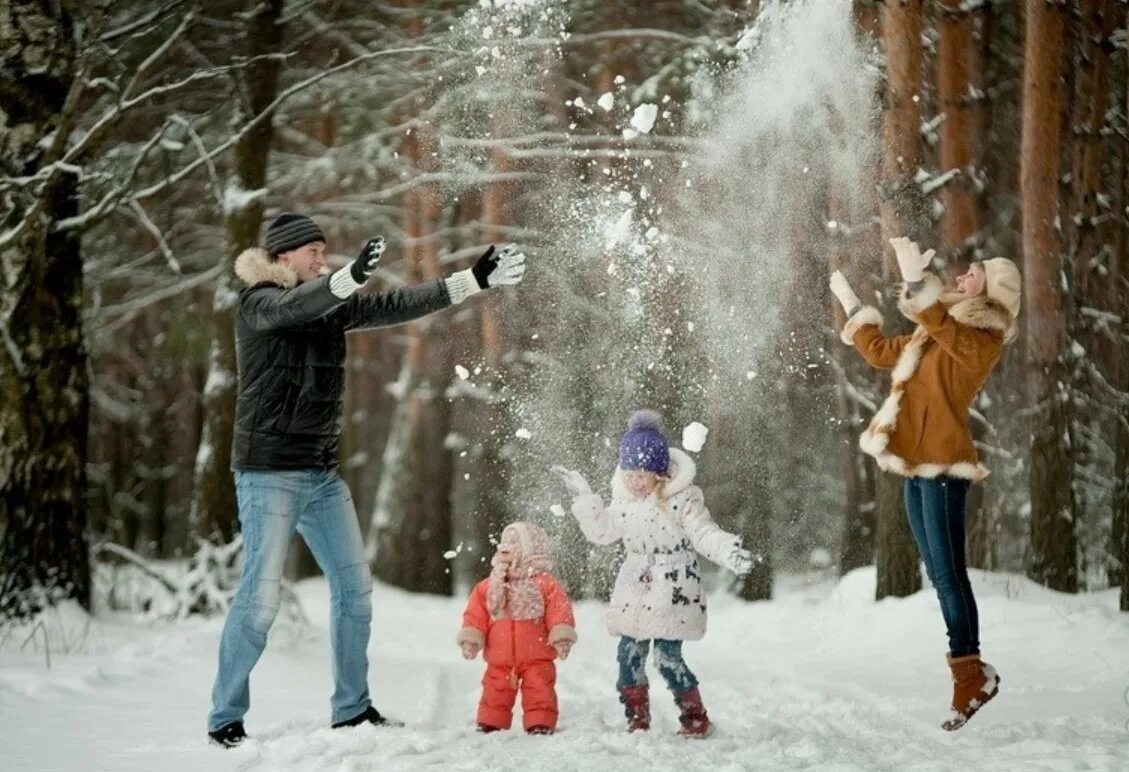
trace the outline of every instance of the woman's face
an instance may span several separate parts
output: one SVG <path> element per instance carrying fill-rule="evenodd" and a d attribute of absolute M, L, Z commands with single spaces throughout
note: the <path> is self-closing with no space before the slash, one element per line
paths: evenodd
<path fill-rule="evenodd" d="M 970 266 L 967 272 L 956 279 L 957 289 L 959 293 L 970 297 L 979 295 L 984 292 L 986 281 L 986 276 L 982 265 L 977 262 L 973 262 Z"/>
<path fill-rule="evenodd" d="M 632 495 L 638 498 L 645 498 L 656 488 L 662 477 L 652 472 L 644 470 L 631 470 L 624 473 L 625 485 Z"/>

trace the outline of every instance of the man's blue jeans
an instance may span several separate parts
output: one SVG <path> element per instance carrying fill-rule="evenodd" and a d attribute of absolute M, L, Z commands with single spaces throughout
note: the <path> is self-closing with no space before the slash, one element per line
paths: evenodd
<path fill-rule="evenodd" d="M 970 484 L 966 479 L 942 476 L 935 478 L 910 477 L 904 481 L 904 495 L 908 521 L 929 578 L 935 588 L 948 633 L 950 652 L 954 658 L 979 653 L 979 635 L 978 612 L 967 571 L 965 544 L 965 503 Z"/>
<path fill-rule="evenodd" d="M 212 709 L 208 719 L 208 731 L 214 731 L 231 722 L 242 720 L 250 705 L 249 677 L 266 644 L 267 634 L 279 610 L 282 573 L 288 549 L 296 530 L 303 538 L 328 580 L 331 598 L 330 633 L 335 690 L 331 700 L 332 723 L 348 720 L 366 711 L 370 705 L 367 651 L 372 617 L 371 598 L 372 583 L 354 505 L 346 484 L 335 471 L 305 470 L 234 472 L 243 540 L 243 563 L 240 585 L 228 613 L 220 642 L 218 671 L 212 694 Z"/>

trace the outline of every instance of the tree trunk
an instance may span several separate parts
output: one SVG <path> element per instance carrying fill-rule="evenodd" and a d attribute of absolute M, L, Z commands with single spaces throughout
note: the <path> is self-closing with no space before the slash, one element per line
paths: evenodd
<path fill-rule="evenodd" d="M 914 178 L 921 156 L 919 93 L 922 73 L 922 45 L 923 8 L 921 0 L 885 3 L 882 29 L 887 71 L 883 130 L 882 197 L 880 206 L 885 278 L 889 283 L 899 276 L 887 241 L 898 235 L 920 240 L 929 233 L 924 196 Z M 921 589 L 918 555 L 903 508 L 900 478 L 890 474 L 879 474 L 876 484 L 876 526 L 877 600 L 889 596 L 907 596 Z"/>
<path fill-rule="evenodd" d="M 1072 397 L 1069 417 L 1073 424 L 1071 452 L 1077 479 L 1097 479 L 1109 475 L 1109 457 L 1102 449 L 1115 446 L 1117 428 L 1099 394 L 1093 370 L 1112 383 L 1116 382 L 1117 341 L 1100 325 L 1095 325 L 1081 310 L 1088 307 L 1118 314 L 1118 307 L 1109 296 L 1113 284 L 1108 277 L 1113 260 L 1112 235 L 1106 222 L 1115 221 L 1109 206 L 1113 191 L 1103 190 L 1103 138 L 1109 101 L 1110 57 L 1118 14 L 1114 0 L 1082 0 L 1072 61 L 1075 74 L 1069 117 L 1069 185 L 1064 195 L 1065 213 L 1061 218 L 1067 271 L 1072 280 L 1072 311 L 1068 320 Z M 1081 531 L 1099 528 L 1105 510 L 1104 491 L 1094 496 L 1082 485 L 1074 497 L 1075 522 Z"/>
<path fill-rule="evenodd" d="M 473 510 L 478 557 L 487 558 L 509 519 L 509 489 L 504 448 L 511 435 L 506 407 L 499 402 L 480 400 L 472 408 L 478 416 L 479 436 L 476 441 L 480 449 L 475 458 L 477 489 L 476 505 Z M 503 331 L 498 307 L 501 297 L 494 297 L 476 307 L 485 368 L 480 378 L 492 394 L 497 394 L 506 380 Z M 504 180 L 485 185 L 481 199 L 481 218 L 485 227 L 484 242 L 499 244 L 506 238 L 501 229 L 508 223 L 507 203 L 510 197 L 510 187 Z M 491 153 L 493 171 L 499 175 L 513 171 L 514 163 L 506 152 L 496 148 Z M 496 112 L 493 123 L 494 136 L 510 135 L 505 117 Z M 482 579 L 490 572 L 489 559 L 475 562 L 475 579 Z"/>
<path fill-rule="evenodd" d="M 942 0 L 939 12 L 939 35 L 937 73 L 939 95 L 944 118 L 940 126 L 939 157 L 939 173 L 959 172 L 940 190 L 944 211 L 941 221 L 941 242 L 951 266 L 955 267 L 954 258 L 974 255 L 978 228 L 974 185 L 977 169 L 976 151 L 979 145 L 976 131 L 980 124 L 974 110 L 976 103 L 972 80 L 976 49 L 973 42 L 974 22 L 981 12 L 980 8 L 970 8 L 960 0 Z M 990 506 L 985 485 L 976 485 L 970 490 L 967 503 L 967 533 L 969 564 L 983 568 L 990 549 L 987 539 L 991 532 L 989 518 Z M 974 440 L 981 441 L 986 428 L 980 421 L 971 426 Z"/>
<path fill-rule="evenodd" d="M 839 303 L 832 300 L 831 326 L 834 337 L 832 351 L 837 363 L 836 370 L 838 381 L 835 391 L 841 468 L 844 481 L 843 524 L 837 564 L 840 575 L 874 562 L 874 543 L 875 533 L 873 487 L 868 480 L 867 457 L 858 448 L 858 437 L 867 424 L 858 402 L 850 393 L 856 383 L 865 383 L 869 376 L 857 352 L 837 339 L 846 322 L 846 314 Z M 877 200 L 873 195 L 867 197 L 865 204 L 849 209 L 840 191 L 833 190 L 828 200 L 829 219 L 842 225 L 833 232 L 828 271 L 843 270 L 846 275 L 855 275 L 855 268 L 862 264 L 861 256 L 869 257 L 881 251 L 878 247 L 874 230 L 861 224 L 864 218 L 870 218 Z"/>
<path fill-rule="evenodd" d="M 447 318 L 441 314 L 413 325 L 398 388 L 402 389 L 385 455 L 369 535 L 370 563 L 381 580 L 410 591 L 450 595 L 454 586 L 449 563 L 443 554 L 451 548 L 453 528 L 451 502 L 453 462 L 446 440 L 451 424 L 451 408 L 445 392 L 452 371 Z M 439 191 L 432 185 L 421 185 L 408 194 L 406 236 L 413 245 L 407 252 L 419 278 L 434 279 L 441 277 L 437 242 L 423 237 L 435 231 L 440 212 Z M 434 142 L 428 127 L 416 124 L 408 137 L 406 152 L 421 173 L 434 171 Z"/>
<path fill-rule="evenodd" d="M 1110 279 L 1114 289 L 1114 298 L 1120 311 L 1120 324 L 1115 328 L 1116 344 L 1112 362 L 1121 399 L 1118 411 L 1118 428 L 1115 447 L 1114 472 L 1115 486 L 1112 499 L 1113 542 L 1116 556 L 1119 562 L 1120 594 L 1120 610 L 1129 612 L 1129 398 L 1129 359 L 1125 352 L 1129 342 L 1129 218 L 1122 217 L 1114 242 L 1114 261 Z M 1129 137 L 1122 137 L 1118 155 L 1119 163 L 1114 167 L 1120 171 L 1119 211 L 1125 214 L 1129 209 Z M 1129 113 L 1129 78 L 1127 78 L 1123 114 Z M 1129 28 L 1129 17 L 1124 17 L 1126 21 Z"/>
<path fill-rule="evenodd" d="M 86 473 L 89 403 L 88 358 L 83 327 L 83 259 L 77 235 L 53 230 L 58 221 L 78 214 L 78 176 L 68 170 L 55 170 L 43 187 L 18 189 L 5 195 L 5 214 L 0 224 L 0 258 L 6 279 L 0 298 L 0 437 L 0 618 L 28 616 L 55 599 L 72 598 L 90 607 L 90 571 L 86 532 Z M 80 34 L 72 23 L 69 3 L 12 2 L 5 5 L 5 20 L 0 29 L 0 143 L 4 148 L 0 168 L 6 178 L 31 176 L 57 159 L 51 155 L 65 146 L 68 128 L 69 94 L 74 87 Z"/>
<path fill-rule="evenodd" d="M 239 295 L 232 269 L 235 257 L 245 249 L 258 244 L 264 206 L 262 195 L 249 195 L 264 188 L 273 132 L 273 116 L 267 116 L 241 138 L 235 149 L 235 174 L 229 185 L 226 217 L 227 249 L 219 258 L 222 266 L 213 302 L 212 335 L 208 374 L 203 395 L 204 426 L 196 458 L 193 498 L 190 516 L 193 531 L 197 536 L 228 541 L 234 536 L 237 508 L 230 464 L 237 383 L 233 316 Z M 246 33 L 246 54 L 249 59 L 279 52 L 283 30 L 282 16 L 283 0 L 255 1 L 251 5 Z M 244 121 L 262 112 L 277 97 L 280 66 L 278 58 L 261 58 L 247 69 L 239 111 Z"/>
<path fill-rule="evenodd" d="M 941 175 L 956 169 L 960 174 L 942 188 L 941 197 L 945 210 L 941 222 L 941 240 L 951 256 L 966 252 L 977 230 L 977 222 L 972 182 L 975 169 L 974 153 L 976 146 L 973 116 L 970 106 L 972 84 L 970 66 L 973 60 L 973 13 L 962 0 L 941 0 L 938 54 L 938 87 L 944 119 L 940 126 L 939 169 Z"/>
<path fill-rule="evenodd" d="M 1058 591 L 1075 592 L 1078 588 L 1067 395 L 1063 390 L 1067 380 L 1064 356 L 1067 341 L 1064 299 L 1061 287 L 1061 248 L 1056 230 L 1058 214 L 1058 167 L 1061 154 L 1061 83 L 1065 10 L 1061 5 L 1043 0 L 1027 0 L 1020 186 L 1023 205 L 1022 233 L 1025 271 L 1024 304 L 1027 316 L 1026 342 L 1032 405 L 1029 488 L 1031 505 L 1031 556 L 1027 574 L 1036 581 Z"/>
<path fill-rule="evenodd" d="M 757 452 L 747 453 L 738 478 L 739 494 L 735 513 L 743 545 L 754 553 L 756 561 L 751 570 L 738 584 L 738 596 L 747 601 L 771 600 L 773 590 L 773 578 L 771 506 L 772 489 L 768 465 L 763 455 Z"/>

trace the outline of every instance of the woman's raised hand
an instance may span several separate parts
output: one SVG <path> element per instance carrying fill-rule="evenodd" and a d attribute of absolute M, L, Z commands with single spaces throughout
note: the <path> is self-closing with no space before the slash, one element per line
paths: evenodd
<path fill-rule="evenodd" d="M 925 269 L 928 268 L 936 251 L 931 249 L 922 254 L 917 243 L 906 237 L 897 237 L 889 240 L 894 250 L 902 277 L 907 283 L 920 282 L 923 278 Z"/>
<path fill-rule="evenodd" d="M 832 292 L 839 301 L 847 315 L 849 317 L 861 304 L 857 296 L 853 291 L 841 271 L 837 270 L 831 274 L 830 283 L 830 288 Z"/>

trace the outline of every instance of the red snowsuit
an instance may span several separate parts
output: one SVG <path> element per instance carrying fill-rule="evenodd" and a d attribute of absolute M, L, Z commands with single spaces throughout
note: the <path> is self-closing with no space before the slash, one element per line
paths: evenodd
<path fill-rule="evenodd" d="M 540 588 L 544 603 L 544 617 L 533 620 L 513 620 L 507 607 L 503 618 L 492 619 L 486 601 L 489 579 L 475 585 L 463 614 L 463 627 L 458 636 L 458 643 L 470 642 L 482 646 L 487 668 L 482 681 L 483 689 L 477 712 L 477 724 L 508 730 L 512 722 L 512 714 L 519 686 L 522 694 L 523 727 L 527 730 L 538 725 L 555 729 L 559 715 L 555 688 L 556 673 L 554 661 L 556 654 L 553 645 L 563 641 L 575 642 L 576 638 L 572 608 L 564 588 L 551 574 L 540 573 L 531 577 Z"/>

